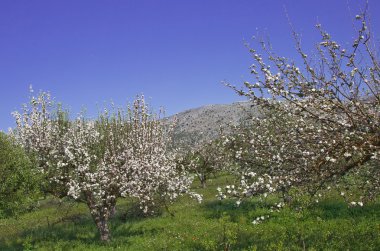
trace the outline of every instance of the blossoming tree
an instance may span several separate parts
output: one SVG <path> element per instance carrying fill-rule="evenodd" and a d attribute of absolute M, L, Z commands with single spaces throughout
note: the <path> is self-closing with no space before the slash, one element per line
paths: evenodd
<path fill-rule="evenodd" d="M 254 79 L 253 83 L 245 82 L 242 89 L 229 85 L 240 95 L 247 97 L 255 107 L 259 107 L 265 116 L 259 119 L 253 119 L 249 128 L 242 129 L 232 136 L 226 136 L 225 141 L 235 152 L 234 157 L 241 162 L 240 181 L 239 186 L 228 186 L 227 193 L 241 198 L 281 191 L 285 193 L 293 186 L 302 187 L 312 195 L 327 184 L 337 184 L 347 174 L 367 172 L 366 179 L 362 181 L 371 187 L 360 196 L 362 200 L 373 198 L 380 189 L 380 169 L 380 65 L 378 55 L 375 50 L 375 45 L 366 21 L 366 13 L 355 17 L 359 23 L 356 27 L 357 36 L 348 50 L 336 42 L 318 23 L 317 27 L 323 40 L 317 45 L 317 53 L 312 57 L 308 57 L 302 48 L 298 34 L 293 32 L 296 43 L 296 48 L 304 65 L 303 70 L 296 66 L 294 61 L 275 55 L 266 42 L 261 42 L 260 50 L 250 49 L 255 63 L 250 67 Z M 268 63 L 264 59 L 260 52 L 268 57 Z M 220 197 L 225 196 L 225 191 L 220 190 Z M 236 149 L 236 141 L 243 148 Z"/>
<path fill-rule="evenodd" d="M 143 211 L 148 213 L 157 198 L 172 201 L 182 194 L 187 192 L 192 180 L 186 172 L 176 166 L 173 154 L 169 153 L 166 147 L 169 140 L 170 127 L 162 125 L 159 117 L 151 112 L 145 102 L 143 96 L 137 97 L 133 104 L 124 109 L 116 108 L 106 109 L 98 115 L 97 119 L 87 120 L 83 114 L 73 120 L 69 120 L 69 114 L 53 102 L 49 93 L 43 92 L 37 97 L 32 97 L 29 105 L 25 105 L 21 113 L 14 112 L 17 127 L 13 134 L 26 150 L 38 156 L 40 171 L 45 174 L 50 184 L 49 191 L 58 196 L 69 196 L 77 200 L 85 202 L 99 231 L 101 240 L 107 242 L 110 238 L 108 222 L 114 211 L 118 197 L 130 197 L 137 198 Z M 191 194 L 199 199 L 199 195 Z"/>
<path fill-rule="evenodd" d="M 198 144 L 193 148 L 188 151 L 187 154 L 181 154 L 184 155 L 180 157 L 178 162 L 188 171 L 195 174 L 201 184 L 202 188 L 206 188 L 206 183 L 210 176 L 215 175 L 224 169 L 226 164 L 223 149 L 217 145 L 219 144 L 216 140 Z"/>

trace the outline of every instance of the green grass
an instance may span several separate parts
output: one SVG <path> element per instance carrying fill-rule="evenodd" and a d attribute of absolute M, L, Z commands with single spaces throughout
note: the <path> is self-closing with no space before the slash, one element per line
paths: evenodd
<path fill-rule="evenodd" d="M 298 211 L 290 208 L 285 208 L 279 212 L 270 212 L 271 198 L 266 201 L 252 200 L 244 202 L 238 208 L 232 200 L 220 201 L 215 199 L 216 187 L 227 183 L 228 176 L 223 176 L 209 181 L 207 189 L 196 189 L 206 197 L 202 204 L 185 197 L 170 206 L 170 211 L 174 213 L 174 217 L 166 212 L 154 217 L 137 217 L 131 210 L 131 203 L 122 199 L 118 205 L 118 213 L 111 222 L 112 241 L 107 244 L 103 244 L 98 241 L 99 236 L 85 205 L 64 203 L 60 204 L 55 200 L 50 199 L 43 202 L 38 210 L 21 216 L 19 219 L 6 219 L 0 220 L 0 250 L 223 250 L 227 247 L 231 250 L 380 250 L 380 202 L 350 209 L 339 197 L 331 197 L 302 211 Z M 262 215 L 271 215 L 263 223 L 256 225 L 252 224 L 253 219 Z"/>

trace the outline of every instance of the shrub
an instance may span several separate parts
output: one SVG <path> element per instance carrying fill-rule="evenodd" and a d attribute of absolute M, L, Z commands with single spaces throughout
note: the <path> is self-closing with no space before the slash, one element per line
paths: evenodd
<path fill-rule="evenodd" d="M 8 135 L 0 132 L 0 174 L 1 172 L 0 181 L 0 218 L 3 217 L 15 216 L 31 208 L 40 194 L 40 189 L 39 185 L 40 177 L 36 172 L 34 163 L 25 153 L 23 149 L 14 142 L 12 140 Z"/>

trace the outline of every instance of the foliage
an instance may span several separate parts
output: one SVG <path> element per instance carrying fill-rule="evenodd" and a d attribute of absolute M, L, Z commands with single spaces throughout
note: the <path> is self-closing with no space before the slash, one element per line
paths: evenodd
<path fill-rule="evenodd" d="M 239 128 L 234 136 L 225 137 L 225 145 L 231 141 L 242 149 L 233 148 L 241 164 L 239 185 L 226 187 L 225 191 L 220 191 L 220 196 L 224 197 L 225 193 L 242 198 L 282 191 L 285 196 L 291 187 L 298 186 L 314 196 L 321 188 L 337 184 L 348 174 L 361 172 L 369 162 L 374 168 L 365 168 L 368 173 L 364 183 L 372 186 L 361 195 L 360 205 L 366 200 L 373 199 L 379 191 L 380 121 L 380 65 L 366 21 L 366 13 L 355 16 L 358 22 L 357 35 L 350 50 L 342 47 L 318 24 L 322 40 L 317 46 L 317 53 L 313 61 L 303 52 L 298 33 L 293 33 L 296 42 L 296 46 L 305 66 L 303 71 L 290 60 L 276 55 L 265 42 L 261 41 L 261 49 L 268 57 L 269 63 L 265 62 L 262 55 L 255 49 L 250 49 L 255 62 L 250 68 L 256 83 L 245 82 L 245 87 L 241 89 L 230 85 L 238 94 L 249 98 L 254 106 L 259 106 L 265 117 L 252 120 L 249 128 Z"/>
<path fill-rule="evenodd" d="M 45 173 L 53 185 L 53 191 L 60 196 L 68 195 L 72 198 L 86 203 L 97 226 L 102 240 L 108 241 L 110 237 L 108 222 L 115 212 L 116 201 L 120 197 L 131 197 L 137 199 L 145 213 L 151 213 L 150 208 L 154 203 L 157 196 L 170 202 L 182 194 L 188 192 L 188 188 L 192 181 L 184 170 L 176 167 L 173 154 L 167 151 L 167 143 L 170 139 L 167 127 L 163 126 L 159 117 L 150 112 L 142 96 L 137 98 L 127 109 L 117 108 L 105 109 L 99 114 L 97 119 L 89 120 L 82 113 L 76 120 L 68 121 L 69 114 L 51 100 L 49 93 L 42 92 L 36 98 L 32 97 L 29 106 L 24 106 L 22 113 L 14 112 L 17 125 L 14 136 L 23 146 L 27 151 L 37 155 L 41 172 Z M 200 199 L 199 195 L 192 193 L 190 194 Z"/>
<path fill-rule="evenodd" d="M 12 139 L 5 134 L 0 132 L 0 171 L 1 175 L 0 180 L 0 218 L 19 215 L 20 213 L 24 212 L 33 207 L 40 194 L 39 180 L 39 176 L 35 172 L 34 162 L 26 155 L 22 148 L 16 145 L 12 140 Z"/>

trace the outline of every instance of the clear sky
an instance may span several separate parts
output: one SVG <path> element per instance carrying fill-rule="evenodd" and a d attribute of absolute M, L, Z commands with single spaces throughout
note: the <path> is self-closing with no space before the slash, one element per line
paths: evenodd
<path fill-rule="evenodd" d="M 339 41 L 350 41 L 353 36 L 350 13 L 346 0 L 185 0 L 108 0 L 0 0 L 0 129 L 6 130 L 14 124 L 11 112 L 20 108 L 21 104 L 27 101 L 30 83 L 35 90 L 46 90 L 76 113 L 85 106 L 91 114 L 96 112 L 96 105 L 113 100 L 116 105 L 124 104 L 138 94 L 143 93 L 154 107 L 164 106 L 169 115 L 191 108 L 208 104 L 229 103 L 242 99 L 220 83 L 224 80 L 239 85 L 250 78 L 248 67 L 252 61 L 243 41 L 248 40 L 259 31 L 269 35 L 275 51 L 290 58 L 295 55 L 294 46 L 284 10 L 285 6 L 297 31 L 301 33 L 303 43 L 309 50 L 319 37 L 314 25 L 319 21 Z M 368 0 L 374 32 L 380 28 L 379 22 L 380 0 Z M 364 1 L 350 0 L 351 15 L 357 14 Z"/>

